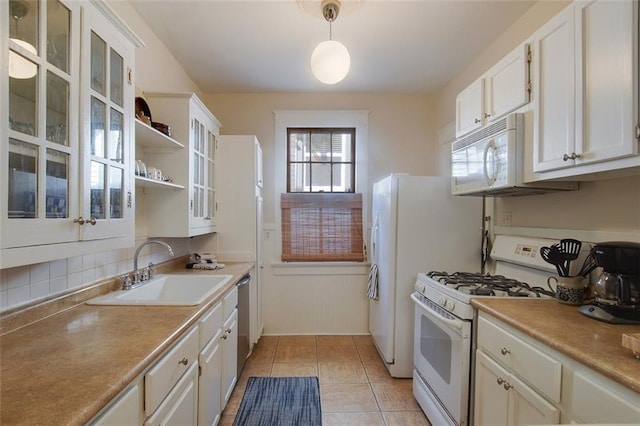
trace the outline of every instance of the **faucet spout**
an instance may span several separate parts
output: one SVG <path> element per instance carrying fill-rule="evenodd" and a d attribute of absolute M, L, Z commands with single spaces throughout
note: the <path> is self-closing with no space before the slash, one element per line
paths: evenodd
<path fill-rule="evenodd" d="M 168 244 L 162 241 L 158 240 L 147 240 L 140 245 L 135 252 L 134 257 L 134 273 L 139 270 L 138 269 L 138 257 L 140 252 L 144 246 L 151 244 L 159 244 L 165 246 L 167 249 L 170 257 L 174 257 L 174 253 L 172 247 Z"/>

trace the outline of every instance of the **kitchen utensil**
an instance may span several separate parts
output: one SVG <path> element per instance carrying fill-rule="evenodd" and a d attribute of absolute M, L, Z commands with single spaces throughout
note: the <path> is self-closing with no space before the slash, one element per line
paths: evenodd
<path fill-rule="evenodd" d="M 580 276 L 576 277 L 558 277 L 552 276 L 547 279 L 547 283 L 551 289 L 551 281 L 556 281 L 556 291 L 555 289 L 556 298 L 559 302 L 572 305 L 582 305 L 584 300 L 585 294 L 584 277 Z"/>
<path fill-rule="evenodd" d="M 578 275 L 585 277 L 594 270 L 597 266 L 597 264 L 594 257 L 592 252 L 590 252 L 588 256 L 585 259 L 578 273 Z"/>
<path fill-rule="evenodd" d="M 542 257 L 546 262 L 551 264 L 555 266 L 559 276 L 567 276 L 563 268 L 563 259 L 559 250 L 557 246 L 552 245 L 551 247 L 541 247 L 540 252 Z"/>

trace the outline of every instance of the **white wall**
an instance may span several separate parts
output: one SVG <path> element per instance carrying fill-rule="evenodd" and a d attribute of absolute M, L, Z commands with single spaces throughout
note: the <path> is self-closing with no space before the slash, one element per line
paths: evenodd
<path fill-rule="evenodd" d="M 356 167 L 367 167 L 369 182 L 366 192 L 370 193 L 373 182 L 392 172 L 404 172 L 415 175 L 438 174 L 439 168 L 434 102 L 432 97 L 419 94 L 317 94 L 206 94 L 203 100 L 223 124 L 221 134 L 255 134 L 261 142 L 264 158 L 264 215 L 267 232 L 273 232 L 275 217 L 280 213 L 275 209 L 274 166 L 274 110 L 369 110 L 368 158 L 358 158 Z M 281 261 L 273 256 L 278 250 L 272 245 L 279 239 L 271 238 L 264 240 L 264 269 L 263 273 L 265 334 L 355 334 L 368 333 L 368 300 L 366 296 L 366 268 L 360 268 L 360 273 L 346 273 L 336 270 L 328 273 L 312 275 L 282 272 L 282 268 L 274 269 L 273 264 Z M 216 247 L 212 240 L 209 247 Z"/>

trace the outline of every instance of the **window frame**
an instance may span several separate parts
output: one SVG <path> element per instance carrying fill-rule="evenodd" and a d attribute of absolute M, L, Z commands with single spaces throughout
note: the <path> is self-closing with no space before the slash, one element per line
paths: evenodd
<path fill-rule="evenodd" d="M 291 127 L 287 129 L 287 147 L 286 164 L 287 182 L 286 193 L 356 193 L 356 139 L 356 130 L 354 127 L 342 128 L 313 128 Z M 291 133 L 309 133 L 310 142 L 313 134 L 324 134 L 328 133 L 332 135 L 335 133 L 351 135 L 351 144 L 350 161 L 334 161 L 332 157 L 329 161 L 315 161 L 310 158 L 309 161 L 292 161 L 290 153 Z M 313 191 L 313 164 L 328 164 L 332 166 L 332 171 L 335 164 L 347 164 L 351 166 L 350 179 L 352 186 L 351 191 L 334 191 L 333 178 L 333 173 L 330 173 L 331 187 L 331 191 Z M 291 191 L 291 164 L 309 164 L 310 170 L 310 191 Z"/>
<path fill-rule="evenodd" d="M 368 224 L 370 189 L 368 181 L 368 110 L 274 110 L 274 198 L 273 214 L 274 222 L 272 266 L 276 275 L 335 274 L 338 267 L 341 274 L 356 274 L 360 275 L 369 271 L 366 262 L 281 262 L 282 232 L 280 194 L 287 192 L 287 183 L 286 158 L 288 146 L 287 128 L 355 128 L 358 140 L 355 158 L 357 162 L 355 188 L 361 189 L 363 209 L 363 224 Z"/>

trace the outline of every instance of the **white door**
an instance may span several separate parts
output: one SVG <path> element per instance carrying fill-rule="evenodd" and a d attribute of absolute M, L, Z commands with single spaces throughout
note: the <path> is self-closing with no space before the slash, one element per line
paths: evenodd
<path fill-rule="evenodd" d="M 576 136 L 578 141 L 582 141 L 581 146 L 576 146 L 577 164 L 590 163 L 638 154 L 638 141 L 635 134 L 635 130 L 638 123 L 638 112 L 633 106 L 638 94 L 638 36 L 637 31 L 638 1 L 581 0 L 576 3 L 576 62 L 577 106 L 576 119 L 577 125 Z"/>
<path fill-rule="evenodd" d="M 83 167 L 80 184 L 82 195 L 81 215 L 85 222 L 79 222 L 82 226 L 82 240 L 88 240 L 131 235 L 133 228 L 132 188 L 133 179 L 131 167 L 133 163 L 132 136 L 132 107 L 133 89 L 131 68 L 133 53 L 125 38 L 113 31 L 113 27 L 106 17 L 94 11 L 87 11 L 84 16 L 83 27 L 83 42 L 86 49 L 83 53 L 83 63 L 88 65 L 83 72 L 82 88 L 87 95 L 82 97 L 82 143 Z"/>
<path fill-rule="evenodd" d="M 201 370 L 198 385 L 199 390 L 198 395 L 199 400 L 198 409 L 198 426 L 211 426 L 216 424 L 219 420 L 221 412 L 222 349 L 220 344 L 222 332 L 218 331 L 205 347 L 199 355 L 199 362 Z"/>
<path fill-rule="evenodd" d="M 574 160 L 563 160 L 563 155 L 574 151 L 575 141 L 575 103 L 574 50 L 574 18 L 573 5 L 570 5 L 549 21 L 534 34 L 532 52 L 534 104 L 534 171 L 538 172 L 573 166 Z"/>
<path fill-rule="evenodd" d="M 517 425 L 540 425 L 557 424 L 559 421 L 559 410 L 521 381 L 514 376 L 510 376 L 508 384 L 509 390 L 509 412 L 510 424 Z"/>
<path fill-rule="evenodd" d="M 238 336 L 237 309 L 231 314 L 223 326 L 222 360 L 221 404 L 223 409 L 230 397 L 237 380 L 237 348 Z"/>
<path fill-rule="evenodd" d="M 490 69 L 485 78 L 485 105 L 483 117 L 486 121 L 490 122 L 500 118 L 506 114 L 529 102 L 529 98 L 528 83 L 529 79 L 528 54 L 528 44 L 525 43 L 519 46 Z"/>
<path fill-rule="evenodd" d="M 458 138 L 479 128 L 483 125 L 484 87 L 484 79 L 480 78 L 470 85 L 457 95 L 456 100 L 456 137 Z"/>
<path fill-rule="evenodd" d="M 477 350 L 476 355 L 475 388 L 474 391 L 475 396 L 474 423 L 479 426 L 488 425 L 507 425 L 508 405 L 508 392 L 504 390 L 503 386 L 508 377 L 509 373 L 481 351 Z"/>
<path fill-rule="evenodd" d="M 385 362 L 390 363 L 394 362 L 394 333 L 395 323 L 396 275 L 395 271 L 396 265 L 395 251 L 396 223 L 396 200 L 397 178 L 392 176 L 375 183 L 373 189 L 371 248 L 371 262 L 376 264 L 378 268 L 378 300 L 370 300 L 369 323 L 369 328 L 375 343 Z"/>

